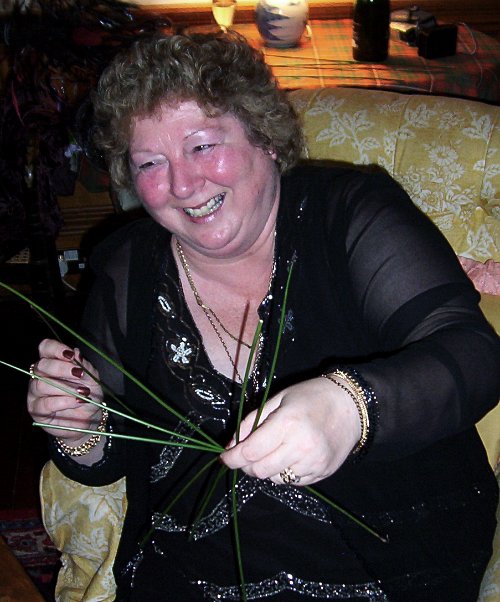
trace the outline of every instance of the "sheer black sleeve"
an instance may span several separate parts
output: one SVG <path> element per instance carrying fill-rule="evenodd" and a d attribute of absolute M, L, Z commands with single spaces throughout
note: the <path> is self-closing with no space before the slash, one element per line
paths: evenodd
<path fill-rule="evenodd" d="M 122 366 L 127 334 L 127 312 L 129 304 L 129 275 L 134 236 L 130 228 L 125 228 L 114 235 L 97 249 L 92 258 L 91 264 L 95 278 L 88 297 L 82 320 L 80 331 L 94 346 Z M 113 482 L 125 474 L 123 450 L 123 440 L 111 438 L 107 443 L 103 460 L 89 467 L 81 465 L 73 461 L 58 450 L 57 446 L 53 445 L 52 456 L 57 465 L 68 477 L 88 485 L 101 485 Z M 115 408 L 128 414 L 125 381 L 123 374 L 100 354 L 91 348 L 82 345 L 82 351 L 86 358 L 97 368 L 104 391 L 106 402 L 110 408 Z M 110 412 L 109 430 L 123 430 L 122 426 L 125 419 Z"/>
<path fill-rule="evenodd" d="M 436 227 L 420 212 L 397 184 L 385 176 L 362 176 L 348 192 L 343 218 L 340 222 L 344 230 L 349 280 L 363 326 L 377 342 L 378 350 L 369 361 L 360 361 L 355 367 L 375 392 L 378 400 L 379 420 L 373 443 L 369 452 L 371 458 L 390 458 L 412 453 L 440 439 L 470 428 L 497 403 L 500 393 L 500 347 L 498 338 L 478 308 L 479 296 L 464 273 L 453 251 Z"/>

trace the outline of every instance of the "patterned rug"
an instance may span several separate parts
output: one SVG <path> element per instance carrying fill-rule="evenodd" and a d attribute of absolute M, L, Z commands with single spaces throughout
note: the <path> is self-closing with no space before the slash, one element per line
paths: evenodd
<path fill-rule="evenodd" d="M 55 580 L 59 566 L 59 554 L 45 531 L 41 520 L 39 511 L 34 509 L 26 510 L 0 510 L 0 534 L 4 539 L 11 550 L 23 566 L 45 599 L 50 602 L 54 602 L 54 592 Z"/>

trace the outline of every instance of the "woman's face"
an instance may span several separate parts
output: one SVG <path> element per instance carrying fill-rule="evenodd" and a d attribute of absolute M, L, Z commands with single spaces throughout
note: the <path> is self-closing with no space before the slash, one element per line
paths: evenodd
<path fill-rule="evenodd" d="M 174 106 L 163 106 L 158 115 L 137 119 L 133 123 L 129 153 L 132 175 L 136 189 L 146 209 L 156 221 L 173 233 L 186 245 L 208 257 L 229 257 L 247 253 L 274 230 L 279 194 L 279 177 L 274 155 L 250 144 L 240 121 L 228 113 L 215 117 L 207 117 L 195 101 L 186 101 Z"/>

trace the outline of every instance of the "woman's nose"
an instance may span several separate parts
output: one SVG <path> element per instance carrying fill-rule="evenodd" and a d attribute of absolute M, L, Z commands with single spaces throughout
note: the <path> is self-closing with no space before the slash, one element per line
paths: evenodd
<path fill-rule="evenodd" d="M 195 166 L 182 159 L 172 162 L 171 161 L 169 172 L 171 193 L 178 198 L 188 198 L 199 189 L 203 181 L 203 179 L 199 173 Z"/>

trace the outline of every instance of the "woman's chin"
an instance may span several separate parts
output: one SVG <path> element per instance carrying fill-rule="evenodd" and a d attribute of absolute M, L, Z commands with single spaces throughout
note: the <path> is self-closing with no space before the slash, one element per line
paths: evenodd
<path fill-rule="evenodd" d="M 202 235 L 196 232 L 192 233 L 188 232 L 183 232 L 176 235 L 183 245 L 199 252 L 216 253 L 220 251 L 223 252 L 227 247 L 232 245 L 234 238 L 226 233 L 214 233 L 210 235 L 206 232 Z"/>

